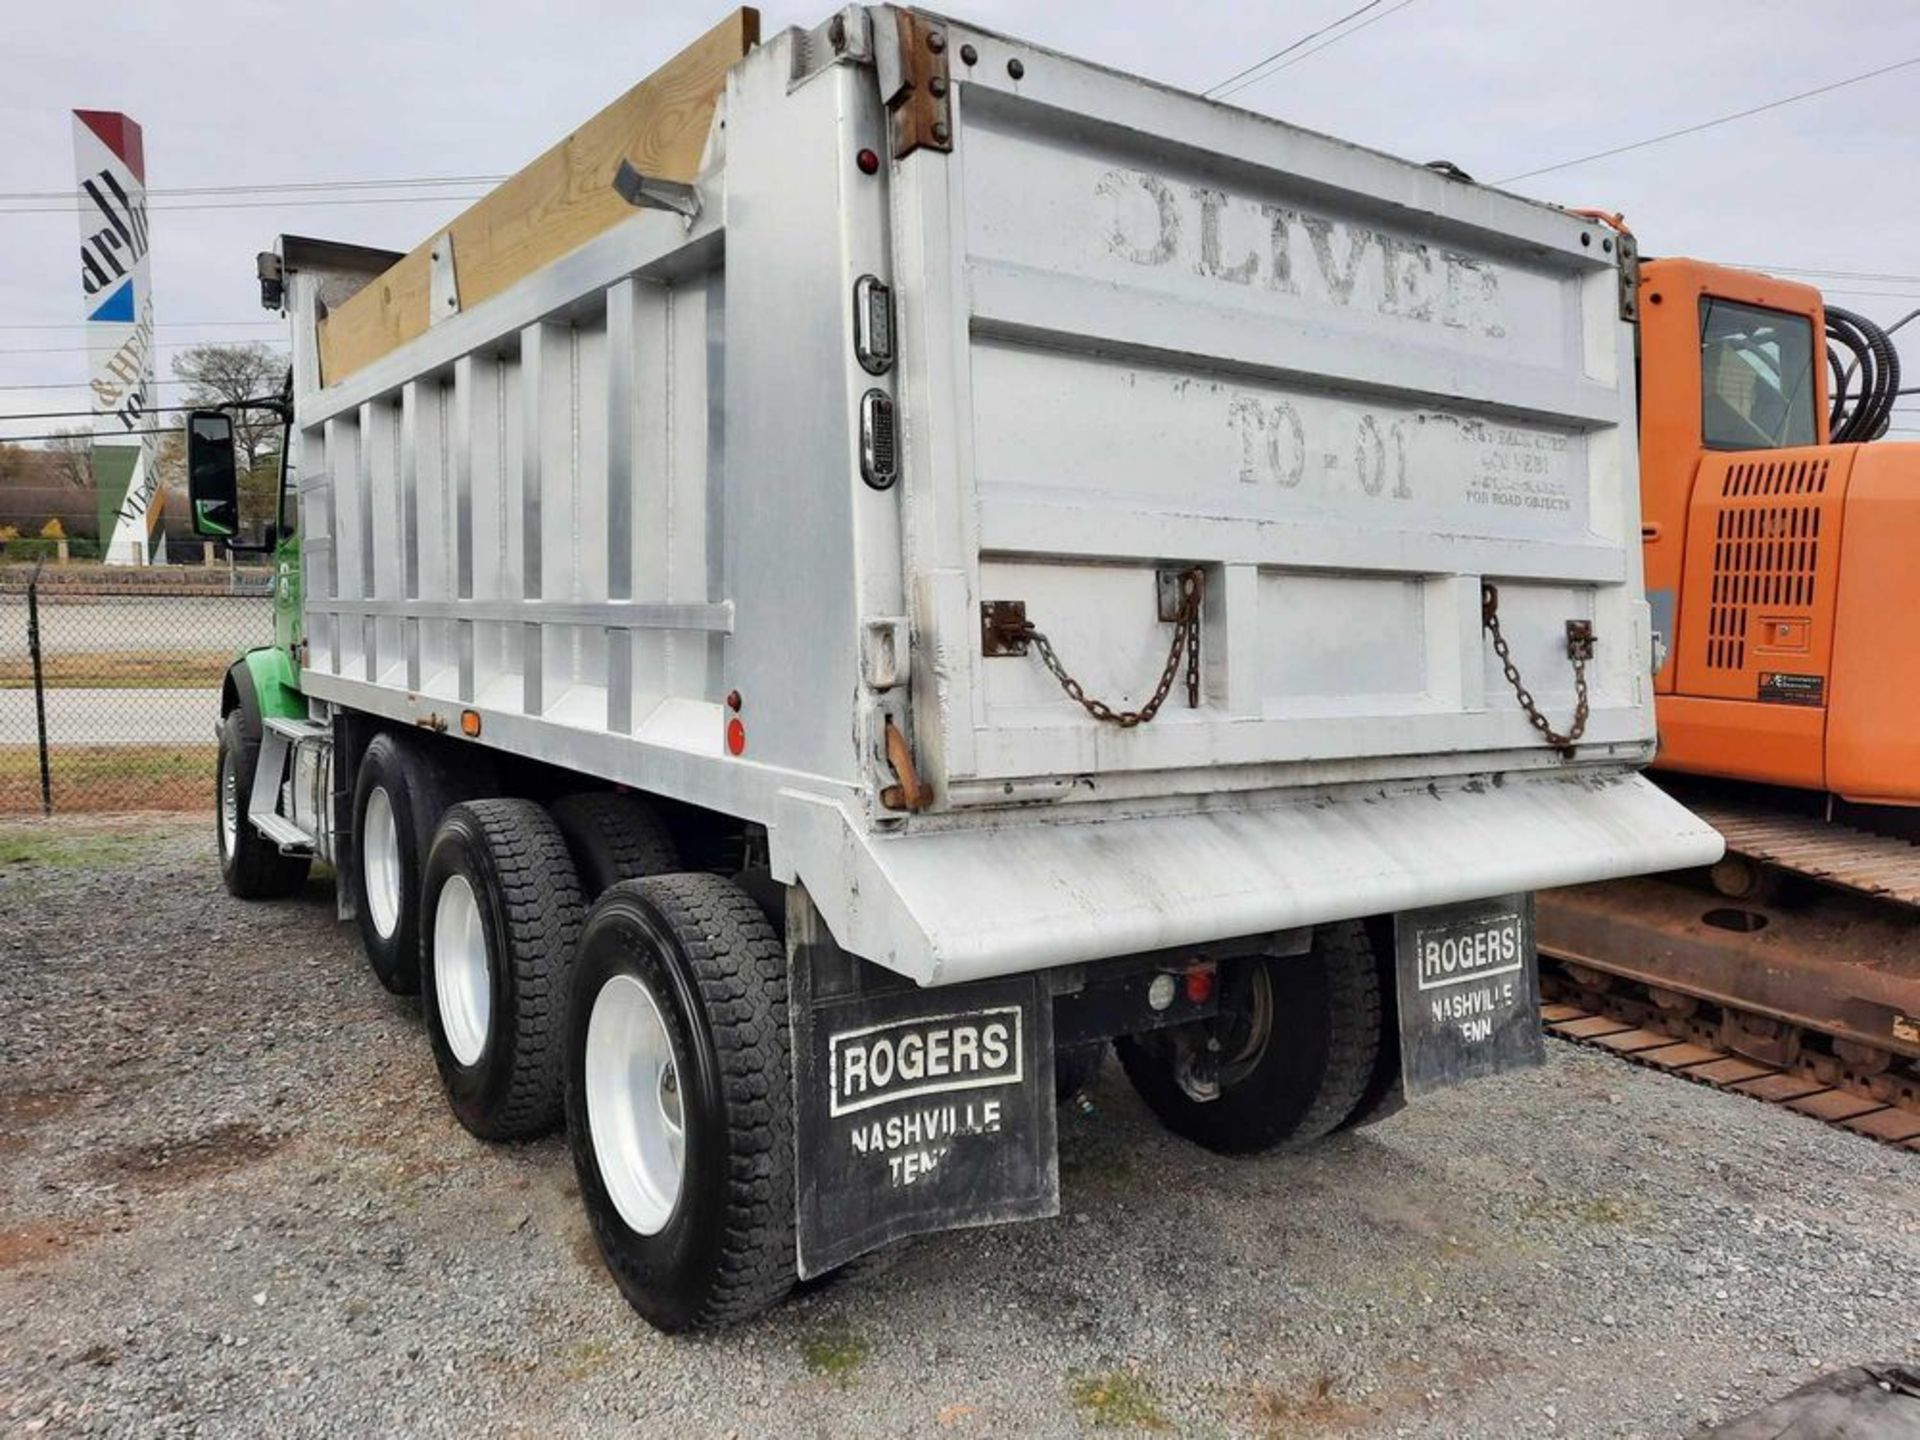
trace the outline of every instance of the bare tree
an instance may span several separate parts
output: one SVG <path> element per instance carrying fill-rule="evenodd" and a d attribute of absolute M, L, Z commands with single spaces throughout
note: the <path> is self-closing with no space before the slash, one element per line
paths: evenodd
<path fill-rule="evenodd" d="M 189 347 L 175 356 L 171 364 L 176 378 L 186 383 L 185 404 L 199 406 L 234 406 L 240 401 L 278 395 L 283 387 L 287 368 L 285 358 L 265 344 L 209 344 Z M 235 439 L 242 471 L 251 475 L 279 453 L 282 423 L 270 410 L 240 409 L 233 412 Z"/>
<path fill-rule="evenodd" d="M 81 489 L 90 489 L 94 484 L 93 455 L 93 437 L 88 431 L 68 430 L 58 432 L 55 438 L 45 444 L 46 453 L 50 456 L 49 468 L 57 482 Z"/>
<path fill-rule="evenodd" d="M 0 441 L 0 484 L 18 481 L 34 472 L 38 463 L 34 453 L 26 447 Z"/>
<path fill-rule="evenodd" d="M 233 422 L 243 515 L 271 521 L 278 488 L 282 422 L 273 411 L 239 406 L 241 401 L 279 395 L 284 387 L 287 367 L 285 358 L 265 344 L 202 344 L 182 350 L 171 362 L 176 379 L 186 382 L 185 404 L 227 408 Z M 184 484 L 184 449 L 184 415 L 179 430 L 163 438 L 158 459 L 163 484 Z"/>

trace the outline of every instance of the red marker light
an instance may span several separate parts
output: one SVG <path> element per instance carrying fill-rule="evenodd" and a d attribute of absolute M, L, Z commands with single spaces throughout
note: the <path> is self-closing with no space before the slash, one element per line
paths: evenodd
<path fill-rule="evenodd" d="M 880 165 L 880 160 L 878 154 L 870 148 L 862 148 L 857 153 L 856 162 L 859 169 L 862 173 L 870 176 L 876 174 Z"/>
<path fill-rule="evenodd" d="M 1193 1004 L 1202 1004 L 1209 1000 L 1213 994 L 1215 975 L 1211 966 L 1189 970 L 1184 977 L 1186 999 Z"/>
<path fill-rule="evenodd" d="M 732 755 L 737 756 L 742 755 L 746 747 L 746 731 L 743 723 L 737 715 L 728 720 L 725 733 L 727 750 Z"/>

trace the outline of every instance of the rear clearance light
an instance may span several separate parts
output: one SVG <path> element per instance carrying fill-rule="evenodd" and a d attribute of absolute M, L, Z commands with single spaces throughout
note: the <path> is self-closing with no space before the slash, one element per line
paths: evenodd
<path fill-rule="evenodd" d="M 869 374 L 885 374 L 894 364 L 895 344 L 891 289 L 872 275 L 863 275 L 856 282 L 854 289 L 854 330 L 856 358 Z"/>
<path fill-rule="evenodd" d="M 862 475 L 868 485 L 877 490 L 888 490 L 898 478 L 894 401 L 878 388 L 868 390 L 862 398 L 860 406 L 860 436 Z"/>

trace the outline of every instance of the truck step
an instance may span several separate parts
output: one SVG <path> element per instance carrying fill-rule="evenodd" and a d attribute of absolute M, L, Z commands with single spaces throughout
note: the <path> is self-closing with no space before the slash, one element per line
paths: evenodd
<path fill-rule="evenodd" d="M 286 854 L 297 855 L 311 855 L 313 847 L 311 837 L 291 821 L 278 814 L 256 814 L 249 817 L 259 832 Z"/>
<path fill-rule="evenodd" d="M 264 718 L 263 723 L 265 729 L 284 736 L 292 741 L 311 740 L 324 740 L 330 737 L 331 727 L 327 722 L 301 718 L 268 716 Z"/>

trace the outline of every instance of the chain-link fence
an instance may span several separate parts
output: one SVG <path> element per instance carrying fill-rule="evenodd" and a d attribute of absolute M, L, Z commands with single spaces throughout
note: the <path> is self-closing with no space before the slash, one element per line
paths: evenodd
<path fill-rule="evenodd" d="M 272 641 L 270 570 L 78 567 L 0 568 L 0 815 L 96 811 L 197 809 L 211 807 L 219 691 L 224 673 L 239 652 Z"/>

